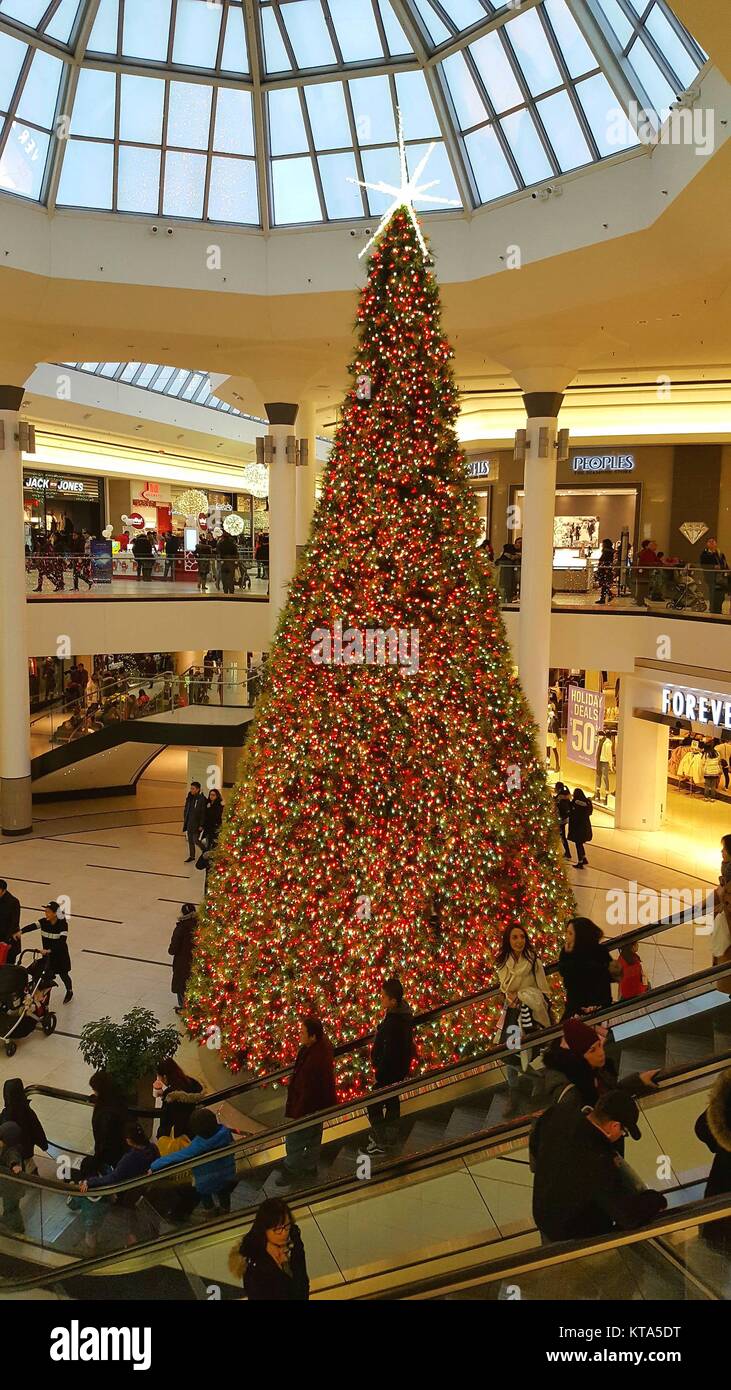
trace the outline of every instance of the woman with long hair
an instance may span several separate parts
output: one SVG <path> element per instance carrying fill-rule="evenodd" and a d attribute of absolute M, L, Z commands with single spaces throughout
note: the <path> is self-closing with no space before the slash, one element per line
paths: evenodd
<path fill-rule="evenodd" d="M 576 916 L 567 923 L 565 943 L 558 957 L 558 970 L 563 982 L 566 996 L 564 1019 L 574 1015 L 591 1013 L 612 1005 L 612 962 L 608 947 L 603 941 L 603 930 L 589 918 Z"/>
<path fill-rule="evenodd" d="M 201 840 L 207 851 L 211 851 L 216 845 L 220 831 L 224 809 L 221 791 L 214 787 L 209 792 L 204 811 L 201 833 Z"/>
<path fill-rule="evenodd" d="M 549 987 L 543 966 L 525 928 L 514 925 L 505 928 L 495 961 L 495 966 L 500 987 L 505 997 L 504 1012 L 500 1041 L 510 1046 L 516 1038 L 520 1038 L 520 1045 L 506 1062 L 506 1073 L 509 1092 L 509 1114 L 517 1109 L 519 1101 L 519 1088 L 531 1059 L 531 1049 L 523 1046 L 523 1040 L 538 1029 L 550 1026 L 551 1020 Z"/>
<path fill-rule="evenodd" d="M 197 1105 L 201 1103 L 203 1088 L 199 1081 L 185 1073 L 173 1058 L 165 1058 L 157 1067 L 155 1080 L 153 1084 L 153 1094 L 162 1101 L 157 1138 L 190 1135 L 190 1120 Z"/>
<path fill-rule="evenodd" d="M 81 1177 L 86 1178 L 100 1174 L 115 1167 L 126 1150 L 125 1130 L 129 1117 L 128 1103 L 119 1085 L 107 1071 L 101 1070 L 92 1075 L 89 1083 L 93 1098 L 92 1127 L 94 1142 L 94 1154 L 84 1157 L 80 1166 Z"/>
<path fill-rule="evenodd" d="M 294 1221 L 290 1208 L 282 1198 L 270 1198 L 263 1202 L 258 1210 L 252 1226 L 239 1245 L 234 1247 L 229 1258 L 229 1268 L 236 1277 L 242 1279 L 245 1294 L 249 1301 L 305 1301 L 309 1299 L 309 1283 L 305 1252 L 300 1232 Z"/>

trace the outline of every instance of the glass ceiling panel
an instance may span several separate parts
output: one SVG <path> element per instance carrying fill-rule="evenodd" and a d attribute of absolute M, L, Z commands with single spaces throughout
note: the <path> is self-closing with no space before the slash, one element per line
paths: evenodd
<path fill-rule="evenodd" d="M 62 0 L 60 5 L 48 22 L 45 30 L 46 34 L 64 44 L 68 44 L 75 26 L 77 15 L 85 9 L 85 0 Z"/>
<path fill-rule="evenodd" d="M 246 415 L 211 393 L 210 378 L 206 372 L 199 371 L 191 373 L 188 369 L 162 368 L 157 364 L 123 363 L 93 363 L 65 362 L 59 364 L 85 373 L 107 378 L 113 378 L 126 384 L 131 384 L 137 389 L 150 389 L 161 394 L 177 396 L 184 382 L 189 383 L 182 395 L 182 399 L 192 400 L 194 404 L 219 410 L 242 418 L 257 419 Z"/>
<path fill-rule="evenodd" d="M 0 31 L 0 111 L 7 111 L 11 103 L 23 62 L 28 52 L 28 45 Z"/>
<path fill-rule="evenodd" d="M 430 171 L 446 199 L 467 185 L 479 205 L 638 145 L 604 69 L 618 61 L 637 100 L 663 116 L 681 91 L 693 85 L 707 57 L 662 0 L 585 0 L 604 34 L 593 50 L 564 0 L 542 0 L 527 10 L 483 0 L 256 0 L 250 13 L 240 0 L 99 0 L 86 47 L 97 67 L 81 64 L 67 142 L 52 133 L 64 71 L 63 48 L 77 42 L 91 0 L 0 0 L 0 187 L 35 200 L 58 186 L 57 203 L 141 215 L 272 225 L 373 216 L 383 200 L 363 192 L 352 179 L 396 176 L 396 102 L 400 106 L 410 161 L 434 139 L 436 146 Z M 268 131 L 266 187 L 259 188 L 255 144 L 258 130 Z M 253 95 L 248 40 L 254 22 L 263 90 Z M 456 50 L 426 67 L 414 54 L 409 34 L 429 53 L 444 44 Z M 292 73 L 305 74 L 300 87 L 272 86 Z M 58 57 L 37 47 L 34 30 L 58 49 Z M 151 64 L 149 77 L 124 68 Z M 262 218 L 259 197 L 271 204 Z"/>

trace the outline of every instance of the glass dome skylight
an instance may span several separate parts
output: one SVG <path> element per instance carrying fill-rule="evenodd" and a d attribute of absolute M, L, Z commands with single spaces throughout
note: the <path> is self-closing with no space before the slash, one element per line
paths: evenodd
<path fill-rule="evenodd" d="M 672 101 L 693 84 L 707 57 L 662 0 L 527 0 L 510 6 L 484 0 L 218 0 L 0 0 L 0 191 L 48 205 L 261 227 L 371 218 L 384 212 L 385 200 L 348 180 L 392 182 L 397 174 L 396 110 L 401 109 L 410 168 L 435 141 L 429 175 L 440 181 L 436 193 L 471 209 L 637 146 L 637 135 L 622 113 L 631 99 L 663 120 Z"/>

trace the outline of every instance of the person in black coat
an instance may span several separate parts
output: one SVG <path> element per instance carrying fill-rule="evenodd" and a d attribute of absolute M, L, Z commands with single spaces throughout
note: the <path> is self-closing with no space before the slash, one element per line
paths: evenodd
<path fill-rule="evenodd" d="M 188 1076 L 172 1058 L 165 1058 L 157 1068 L 153 1091 L 161 1101 L 161 1106 L 157 1138 L 190 1136 L 190 1122 L 203 1091 L 202 1084 L 195 1078 Z"/>
<path fill-rule="evenodd" d="M 548 1103 L 568 1103 L 578 1109 L 594 1105 L 601 1096 L 611 1091 L 622 1090 L 634 1096 L 656 1093 L 656 1070 L 631 1073 L 619 1080 L 616 1067 L 612 1059 L 606 1055 L 604 1038 L 598 1030 L 576 1017 L 565 1020 L 563 1024 L 563 1038 L 554 1039 L 543 1054 L 543 1078 L 545 1097 Z M 623 1153 L 621 1141 L 617 1152 Z"/>
<path fill-rule="evenodd" d="M 731 1068 L 719 1075 L 710 1093 L 708 1107 L 698 1118 L 695 1125 L 695 1133 L 699 1140 L 707 1146 L 714 1156 L 704 1195 L 707 1199 L 731 1192 Z"/>
<path fill-rule="evenodd" d="M 194 862 L 199 843 L 207 802 L 201 791 L 201 784 L 197 781 L 192 781 L 184 804 L 183 821 L 182 828 L 188 839 L 189 854 L 186 863 Z"/>
<path fill-rule="evenodd" d="M 564 857 L 570 859 L 571 855 L 566 835 L 572 802 L 568 787 L 562 782 L 557 782 L 554 791 L 554 802 L 559 828 L 559 833 L 564 853 Z"/>
<path fill-rule="evenodd" d="M 220 789 L 213 788 L 209 793 L 205 806 L 201 829 L 201 840 L 205 845 L 207 851 L 212 850 L 216 845 L 220 831 L 224 809 L 224 805 Z"/>
<path fill-rule="evenodd" d="M 606 1093 L 589 1109 L 580 1109 L 561 1103 L 546 1111 L 535 1124 L 530 1139 L 531 1165 L 534 1171 L 533 1216 L 544 1242 L 574 1240 L 637 1228 L 657 1216 L 667 1205 L 664 1194 L 641 1186 L 635 1174 L 617 1160 L 616 1146 L 626 1132 L 639 1140 L 638 1107 L 627 1091 L 614 1090 Z"/>
<path fill-rule="evenodd" d="M 3 1085 L 3 1108 L 0 1114 L 0 1124 L 12 1122 L 19 1127 L 21 1134 L 21 1154 L 24 1171 L 35 1171 L 33 1156 L 36 1147 L 47 1153 L 49 1144 L 41 1123 L 29 1103 L 22 1080 L 18 1078 L 10 1078 Z"/>
<path fill-rule="evenodd" d="M 559 955 L 557 965 L 564 987 L 566 999 L 564 1019 L 576 1014 L 590 1013 L 613 1005 L 612 991 L 611 959 L 608 946 L 602 943 L 602 929 L 590 919 L 583 917 L 573 917 L 567 924 L 565 944 Z"/>
<path fill-rule="evenodd" d="M 108 1072 L 102 1070 L 95 1073 L 89 1080 L 93 1098 L 92 1127 L 94 1142 L 94 1154 L 83 1158 L 79 1171 L 82 1178 L 95 1176 L 115 1167 L 126 1150 L 125 1129 L 130 1116 L 127 1102 L 120 1088 Z"/>
<path fill-rule="evenodd" d="M 249 1301 L 307 1301 L 309 1297 L 309 1281 L 304 1247 L 299 1229 L 294 1222 L 290 1208 L 281 1198 L 269 1198 L 259 1208 L 251 1229 L 229 1256 L 229 1268 L 236 1277 L 242 1279 L 245 1294 Z"/>
<path fill-rule="evenodd" d="M 180 1012 L 183 1006 L 185 992 L 191 971 L 195 934 L 197 927 L 197 909 L 193 903 L 184 903 L 168 947 L 168 953 L 173 957 L 172 978 L 171 986 L 178 1002 L 176 1012 Z"/>
<path fill-rule="evenodd" d="M 585 846 L 593 837 L 591 818 L 593 811 L 593 805 L 581 788 L 576 788 L 570 805 L 568 821 L 568 840 L 575 844 L 577 859 L 576 868 L 584 868 L 588 862 L 585 853 Z"/>
<path fill-rule="evenodd" d="M 383 982 L 382 997 L 385 1013 L 377 1029 L 371 1053 L 376 1088 L 391 1086 L 408 1075 L 415 1053 L 413 1036 L 414 1022 L 411 1010 L 404 1000 L 402 984 L 398 978 L 392 977 Z M 400 1114 L 400 1101 L 398 1095 L 370 1105 L 367 1110 L 371 1125 L 371 1133 L 367 1148 L 369 1154 L 378 1154 L 395 1145 L 398 1139 L 398 1122 Z"/>
<path fill-rule="evenodd" d="M 21 906 L 19 900 L 9 891 L 7 882 L 0 878 L 0 942 L 5 943 L 9 946 L 7 964 L 13 964 L 19 953 L 19 943 L 17 939 L 20 929 L 20 914 Z"/>

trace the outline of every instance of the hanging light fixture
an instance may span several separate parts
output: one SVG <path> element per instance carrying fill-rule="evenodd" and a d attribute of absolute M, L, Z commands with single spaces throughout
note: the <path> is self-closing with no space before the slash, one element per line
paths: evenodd
<path fill-rule="evenodd" d="M 197 517 L 202 513 L 207 513 L 209 505 L 208 495 L 200 489 L 186 489 L 172 503 L 174 513 L 185 516 Z"/>
<path fill-rule="evenodd" d="M 243 517 L 237 513 L 233 512 L 223 518 L 223 527 L 224 531 L 233 536 L 239 535 L 243 532 L 245 524 Z"/>
<path fill-rule="evenodd" d="M 269 490 L 269 471 L 266 467 L 258 463 L 248 463 L 242 472 L 242 488 L 256 498 L 267 498 Z"/>

